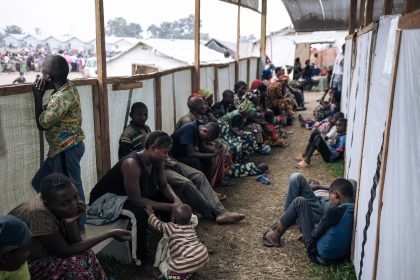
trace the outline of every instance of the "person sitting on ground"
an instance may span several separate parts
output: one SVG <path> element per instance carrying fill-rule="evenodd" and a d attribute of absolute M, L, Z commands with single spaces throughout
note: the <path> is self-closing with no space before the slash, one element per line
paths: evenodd
<path fill-rule="evenodd" d="M 230 90 L 225 90 L 222 95 L 222 100 L 219 102 L 217 102 L 211 107 L 212 111 L 216 118 L 220 118 L 226 114 L 231 112 L 235 110 L 234 101 L 234 93 Z"/>
<path fill-rule="evenodd" d="M 85 212 L 85 204 L 80 199 L 76 188 L 69 178 L 61 174 L 54 173 L 45 177 L 41 184 L 41 193 L 30 200 L 21 204 L 9 213 L 25 222 L 32 233 L 32 241 L 30 246 L 29 269 L 33 280 L 52 279 L 106 279 L 106 276 L 93 251 L 92 247 L 104 240 L 113 237 L 120 241 L 127 241 L 131 239 L 131 232 L 120 229 L 111 230 L 93 238 L 82 240 L 77 222 L 78 218 Z"/>
<path fill-rule="evenodd" d="M 313 262 L 326 265 L 326 264 L 339 263 L 349 258 L 351 246 L 353 221 L 354 203 L 353 197 L 354 188 L 351 182 L 343 178 L 335 179 L 331 184 L 329 190 L 329 199 L 318 199 L 304 177 L 300 173 L 295 173 L 290 176 L 288 190 L 285 201 L 284 209 L 284 213 L 276 223 L 268 230 L 263 235 L 263 245 L 271 247 L 281 247 L 281 238 L 288 228 L 294 225 L 297 220 L 302 233 L 305 246 L 309 257 Z"/>
<path fill-rule="evenodd" d="M 337 127 L 336 124 L 338 120 L 344 118 L 344 113 L 340 112 L 338 112 L 334 114 L 334 115 L 331 119 L 330 123 L 329 124 L 329 131 L 327 127 L 328 132 L 326 133 L 325 134 L 324 138 L 326 141 L 327 145 L 333 145 L 337 140 L 338 135 L 337 131 Z M 321 131 L 323 130 L 319 129 L 321 133 L 323 132 Z"/>
<path fill-rule="evenodd" d="M 198 96 L 191 95 L 188 99 L 187 104 L 187 105 L 190 111 L 185 115 L 178 120 L 175 126 L 174 130 L 176 130 L 183 126 L 185 124 L 190 123 L 196 120 L 202 120 L 202 116 L 205 114 L 206 110 L 206 104 L 203 98 Z"/>
<path fill-rule="evenodd" d="M 0 279 L 5 280 L 29 280 L 31 279 L 28 267 L 27 259 L 30 253 L 31 233 L 26 224 L 16 217 L 9 215 L 0 216 Z"/>
<path fill-rule="evenodd" d="M 312 129 L 315 124 L 315 127 L 319 126 L 321 122 L 327 118 L 331 118 L 335 113 L 339 112 L 340 104 L 341 93 L 335 90 L 331 89 L 325 92 L 319 101 L 320 104 L 315 107 L 314 112 L 314 119 L 305 120 L 302 116 L 298 116 L 301 127 L 304 127 L 308 129 Z M 327 94 L 330 96 L 329 101 L 324 100 Z"/>
<path fill-rule="evenodd" d="M 227 211 L 222 204 L 219 199 L 226 199 L 225 195 L 214 192 L 205 175 L 200 171 L 180 162 L 168 156 L 165 160 L 164 165 L 164 170 L 168 183 L 179 197 L 201 214 L 204 218 L 215 219 L 217 223 L 222 224 L 238 222 L 245 217 L 241 214 Z M 144 149 L 144 144 L 147 137 L 151 132 L 150 128 L 146 124 L 148 117 L 148 107 L 143 103 L 139 102 L 133 104 L 130 114 L 132 119 L 129 126 L 126 127 L 120 138 L 119 153 L 119 160 L 131 153 L 135 151 L 140 151 Z"/>
<path fill-rule="evenodd" d="M 208 122 L 217 122 L 217 118 L 216 117 L 213 113 L 211 109 L 211 107 L 213 104 L 213 93 L 212 93 L 207 89 L 203 88 L 198 91 L 198 96 L 202 97 L 205 102 L 206 108 L 205 112 L 202 116 L 203 121 Z"/>
<path fill-rule="evenodd" d="M 190 223 L 192 212 L 191 208 L 185 204 L 178 204 L 171 210 L 171 222 L 167 223 L 160 221 L 156 216 L 152 207 L 148 204 L 145 210 L 148 215 L 149 215 L 148 222 L 152 227 L 168 236 L 169 259 L 167 260 L 168 270 L 164 273 L 165 279 L 189 279 L 193 273 L 198 271 L 206 265 L 209 261 L 208 251 L 205 245 L 199 241 L 197 234 L 194 228 Z"/>
<path fill-rule="evenodd" d="M 82 127 L 82 117 L 79 93 L 75 85 L 67 79 L 69 71 L 67 62 L 61 55 L 53 55 L 45 57 L 42 67 L 42 77 L 36 79 L 32 87 L 34 96 L 35 104 L 36 123 L 39 130 L 45 130 L 45 137 L 49 145 L 48 157 L 37 172 L 32 181 L 32 185 L 37 192 L 39 192 L 42 179 L 46 176 L 54 172 L 59 172 L 71 178 L 75 185 L 81 200 L 85 202 L 85 199 L 81 176 L 80 162 L 85 150 L 85 146 L 83 142 L 85 136 Z M 42 99 L 47 89 L 54 89 L 48 101 L 47 105 L 43 108 Z M 79 228 L 84 231 L 85 218 L 84 214 L 79 221 Z"/>
<path fill-rule="evenodd" d="M 243 102 L 244 100 L 245 94 L 248 88 L 247 84 L 243 81 L 239 81 L 235 83 L 234 88 L 234 106 L 238 108 L 239 104 Z"/>
<path fill-rule="evenodd" d="M 273 146 L 288 147 L 288 142 L 287 144 L 286 140 L 279 136 L 278 132 L 276 130 L 274 123 L 274 119 L 275 117 L 273 112 L 271 111 L 267 111 L 264 115 L 265 120 L 267 124 L 265 125 L 264 130 L 264 142 L 266 145 Z"/>
<path fill-rule="evenodd" d="M 295 160 L 300 161 L 296 167 L 301 168 L 309 167 L 311 158 L 316 149 L 321 155 L 325 162 L 334 162 L 342 158 L 344 154 L 346 138 L 347 119 L 339 119 L 336 124 L 337 132 L 338 136 L 335 143 L 330 144 L 332 145 L 327 145 L 321 135 L 319 130 L 313 130 L 309 139 L 309 141 L 303 154 L 297 156 Z"/>
<path fill-rule="evenodd" d="M 24 73 L 22 72 L 20 72 L 20 76 L 16 78 L 13 82 L 13 84 L 18 83 L 25 83 L 26 81 L 25 76 L 24 78 Z"/>
<path fill-rule="evenodd" d="M 121 196 L 129 197 L 122 207 L 135 215 L 137 222 L 137 256 L 143 265 L 148 265 L 147 226 L 147 215 L 144 209 L 146 205 L 150 205 L 155 209 L 159 211 L 163 218 L 169 218 L 168 214 L 175 205 L 181 202 L 180 198 L 176 195 L 167 181 L 164 170 L 164 162 L 172 146 L 172 141 L 169 135 L 161 131 L 155 131 L 150 133 L 147 137 L 144 145 L 145 149 L 141 151 L 135 151 L 124 157 L 119 161 L 101 178 L 91 191 L 89 205 L 106 193 L 112 193 Z"/>
<path fill-rule="evenodd" d="M 217 139 L 220 133 L 220 128 L 218 124 L 210 122 L 206 124 L 203 124 L 197 120 L 193 122 L 185 124 L 171 135 L 173 142 L 173 146 L 170 154 L 177 160 L 192 167 L 201 171 L 206 175 L 207 179 L 211 182 L 213 176 L 212 172 L 217 172 L 216 166 L 213 165 L 213 158 L 215 158 L 224 150 L 220 147 L 212 147 L 206 144 Z"/>
<path fill-rule="evenodd" d="M 276 74 L 272 77 L 270 82 L 273 84 L 273 83 L 277 83 L 284 79 L 286 79 L 288 83 L 289 81 L 289 77 L 285 72 L 285 70 L 281 67 L 276 67 L 274 71 L 275 73 Z"/>

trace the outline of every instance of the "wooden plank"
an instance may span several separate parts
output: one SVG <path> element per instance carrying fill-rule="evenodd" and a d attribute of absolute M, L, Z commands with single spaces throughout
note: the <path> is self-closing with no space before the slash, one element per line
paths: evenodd
<path fill-rule="evenodd" d="M 414 11 L 415 7 L 415 1 L 418 1 L 416 0 L 404 0 L 404 13 L 402 14 L 406 14 L 411 12 Z"/>
<path fill-rule="evenodd" d="M 212 68 L 214 69 L 214 103 L 218 102 L 219 94 L 220 94 L 218 90 L 219 83 L 218 80 L 218 68 L 216 67 Z"/>
<path fill-rule="evenodd" d="M 125 90 L 141 88 L 143 87 L 143 83 L 141 82 L 130 82 L 126 83 L 117 83 L 112 85 L 112 90 L 115 91 Z"/>
<path fill-rule="evenodd" d="M 372 23 L 373 18 L 373 14 L 374 0 L 366 0 L 366 8 L 365 15 L 364 19 L 363 26 L 366 26 Z"/>
<path fill-rule="evenodd" d="M 392 14 L 392 6 L 393 0 L 385 0 L 384 3 L 384 5 L 383 14 L 386 15 Z"/>
<path fill-rule="evenodd" d="M 362 35 L 371 31 L 372 31 L 374 25 L 375 24 L 371 23 L 370 24 L 357 32 L 357 37 L 361 36 Z"/>
<path fill-rule="evenodd" d="M 105 39 L 104 16 L 104 9 L 103 0 L 95 0 L 95 12 L 96 34 L 96 45 L 97 63 L 98 85 L 98 90 L 100 110 L 101 135 L 102 144 L 101 142 L 102 158 L 102 171 L 105 172 L 109 170 L 111 166 L 110 154 L 109 125 L 108 102 L 107 86 L 106 75 L 106 58 Z"/>
<path fill-rule="evenodd" d="M 261 21 L 261 25 L 260 44 L 260 57 L 264 59 L 265 61 L 266 49 L 266 29 L 267 9 L 267 0 L 262 0 L 262 4 Z M 256 76 L 259 77 L 259 74 Z"/>
<path fill-rule="evenodd" d="M 380 177 L 378 185 L 379 189 L 378 204 L 377 223 L 375 244 L 374 259 L 372 278 L 374 280 L 376 280 L 377 272 L 379 250 L 380 236 L 380 231 L 381 217 L 384 186 L 385 177 L 387 165 L 388 155 L 389 140 L 390 136 L 390 131 L 392 119 L 392 114 L 394 101 L 396 80 L 399 62 L 399 57 L 401 41 L 402 34 L 402 30 L 397 30 L 396 37 L 396 42 L 394 54 L 394 58 L 393 65 L 389 98 L 386 123 L 385 127 L 384 144 L 382 154 L 382 162 L 380 172 Z"/>
<path fill-rule="evenodd" d="M 356 22 L 357 4 L 357 0 L 350 0 L 350 4 L 349 19 L 349 25 L 348 30 L 349 34 L 353 34 L 355 30 Z"/>
<path fill-rule="evenodd" d="M 357 216 L 358 210 L 358 201 L 360 188 L 361 172 L 362 174 L 363 156 L 365 139 L 366 129 L 366 121 L 367 119 L 370 90 L 371 72 L 376 42 L 376 35 L 371 38 L 370 53 L 368 65 L 368 73 L 366 83 L 366 91 L 367 89 L 365 100 L 365 106 L 364 123 L 362 133 L 362 139 L 361 150 L 359 158 L 359 167 L 357 181 L 357 188 L 355 200 L 354 216 L 353 229 L 352 239 L 351 252 L 351 260 L 354 256 L 355 236 L 355 232 L 358 220 Z M 377 23 L 375 26 L 375 31 L 377 31 L 378 25 Z"/>
<path fill-rule="evenodd" d="M 154 79 L 158 77 L 170 74 L 177 72 L 194 69 L 194 66 L 182 66 L 176 68 L 170 69 L 163 71 L 147 74 L 142 74 L 138 75 L 128 76 L 113 77 L 107 78 L 107 84 L 120 83 L 125 83 L 130 82 L 141 81 L 150 79 Z"/>
<path fill-rule="evenodd" d="M 357 35 L 357 31 L 356 33 L 347 35 L 345 38 L 345 40 L 353 40 Z"/>
<path fill-rule="evenodd" d="M 100 106 L 99 97 L 98 86 L 94 85 L 92 88 L 93 107 L 94 125 L 95 150 L 96 159 L 97 177 L 98 180 L 102 178 L 105 174 L 103 171 L 102 164 L 102 151 L 101 144 L 102 146 L 101 129 Z"/>
<path fill-rule="evenodd" d="M 195 92 L 199 90 L 200 86 L 200 0 L 195 0 L 195 6 L 194 27 L 194 68 L 192 72 L 192 91 Z"/>
<path fill-rule="evenodd" d="M 250 81 L 250 61 L 248 58 L 247 63 L 247 83 L 249 87 L 252 81 Z"/>
<path fill-rule="evenodd" d="M 362 24 L 364 23 L 365 15 L 365 8 L 366 0 L 360 0 L 360 9 L 359 20 L 360 28 L 366 27 Z"/>
<path fill-rule="evenodd" d="M 161 130 L 162 128 L 162 101 L 161 82 L 161 77 L 157 77 L 155 80 L 155 126 L 156 130 Z"/>
<path fill-rule="evenodd" d="M 417 11 L 407 14 L 404 15 L 400 17 L 398 27 L 400 29 L 419 29 L 420 27 L 420 10 L 417 10 Z"/>
<path fill-rule="evenodd" d="M 240 11 L 241 5 L 241 0 L 238 0 L 237 9 L 237 36 L 236 47 L 236 51 L 235 58 L 237 62 L 239 62 L 240 56 L 240 19 L 241 15 Z"/>

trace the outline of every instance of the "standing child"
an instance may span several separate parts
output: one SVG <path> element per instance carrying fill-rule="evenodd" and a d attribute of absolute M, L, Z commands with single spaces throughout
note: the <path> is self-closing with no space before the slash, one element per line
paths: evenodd
<path fill-rule="evenodd" d="M 81 177 L 80 161 L 84 153 L 85 149 L 83 141 L 85 136 L 81 126 L 82 122 L 80 99 L 79 94 L 75 85 L 67 79 L 69 71 L 67 62 L 62 56 L 56 55 L 45 57 L 42 67 L 42 77 L 37 78 L 33 86 L 33 91 L 35 102 L 35 106 L 36 122 L 39 130 L 45 130 L 45 136 L 49 146 L 49 150 L 47 158 L 32 180 L 32 184 L 36 191 L 40 192 L 40 183 L 44 177 L 54 172 L 59 172 L 69 177 L 74 183 L 78 191 L 81 200 L 85 200 Z M 42 101 L 44 94 L 47 89 L 54 89 L 47 103 L 44 107 Z M 79 227 L 83 232 L 85 220 L 84 215 L 79 221 Z"/>
<path fill-rule="evenodd" d="M 168 243 L 170 256 L 168 263 L 168 270 L 163 272 L 166 279 L 177 279 L 182 280 L 191 278 L 193 273 L 199 270 L 207 264 L 209 260 L 207 248 L 199 240 L 193 226 L 190 222 L 192 215 L 192 210 L 188 205 L 180 203 L 172 206 L 172 215 L 170 223 L 165 223 L 159 220 L 154 214 L 153 208 L 149 205 L 144 209 L 149 216 L 148 222 L 156 229 L 164 234 L 168 235 L 169 239 Z"/>

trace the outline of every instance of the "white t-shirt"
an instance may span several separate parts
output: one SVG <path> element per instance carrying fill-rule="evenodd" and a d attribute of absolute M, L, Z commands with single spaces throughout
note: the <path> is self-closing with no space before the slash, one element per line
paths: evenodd
<path fill-rule="evenodd" d="M 343 75 L 343 70 L 344 58 L 343 53 L 341 53 L 336 57 L 335 64 L 333 70 L 333 74 L 339 75 Z"/>

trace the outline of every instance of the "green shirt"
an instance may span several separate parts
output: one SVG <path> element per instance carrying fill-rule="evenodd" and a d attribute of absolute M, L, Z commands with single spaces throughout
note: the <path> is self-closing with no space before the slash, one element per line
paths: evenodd
<path fill-rule="evenodd" d="M 26 261 L 18 270 L 14 271 L 0 271 L 0 280 L 29 280 L 31 279 L 30 274 L 27 263 Z"/>
<path fill-rule="evenodd" d="M 39 118 L 40 124 L 46 130 L 44 134 L 49 145 L 48 157 L 54 157 L 60 153 L 76 145 L 83 140 L 85 136 L 81 126 L 82 124 L 82 120 L 79 94 L 75 85 L 69 81 L 58 90 L 52 94 L 44 108 L 44 110 Z"/>

